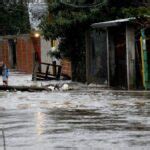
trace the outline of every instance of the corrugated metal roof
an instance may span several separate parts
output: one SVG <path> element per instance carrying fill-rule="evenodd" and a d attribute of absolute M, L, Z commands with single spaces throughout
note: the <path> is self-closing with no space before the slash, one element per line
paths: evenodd
<path fill-rule="evenodd" d="M 135 18 L 127 18 L 125 19 L 121 19 L 109 21 L 103 22 L 95 23 L 91 25 L 93 28 L 101 28 L 113 26 L 117 26 L 122 23 L 132 21 L 130 20 L 135 20 Z"/>

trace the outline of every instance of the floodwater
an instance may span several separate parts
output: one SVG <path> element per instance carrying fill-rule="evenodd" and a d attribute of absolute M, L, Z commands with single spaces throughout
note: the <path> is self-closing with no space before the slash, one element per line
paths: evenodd
<path fill-rule="evenodd" d="M 141 92 L 141 93 L 116 92 L 105 90 L 94 89 L 90 88 L 86 89 L 82 88 L 81 90 L 66 91 L 64 92 L 60 91 L 50 92 L 32 92 L 34 93 L 26 92 L 0 92 L 0 128 L 4 129 L 6 146 L 6 150 L 56 150 L 54 149 L 63 150 L 131 150 L 129 149 L 138 150 L 150 150 L 150 94 Z M 3 140 L 1 130 L 0 133 L 0 150 L 3 150 Z"/>

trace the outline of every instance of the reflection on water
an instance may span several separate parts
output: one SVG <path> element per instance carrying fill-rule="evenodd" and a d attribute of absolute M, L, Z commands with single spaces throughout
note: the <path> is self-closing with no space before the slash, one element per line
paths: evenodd
<path fill-rule="evenodd" d="M 44 125 L 45 123 L 44 122 L 45 118 L 44 120 L 45 114 L 42 112 L 37 112 L 36 115 L 36 126 L 37 134 L 39 135 L 43 134 L 44 130 Z"/>
<path fill-rule="evenodd" d="M 124 93 L 105 91 L 91 90 L 87 90 L 64 92 L 52 92 L 30 93 L 26 92 L 10 93 L 8 92 L 0 93 L 0 127 L 5 130 L 7 150 L 31 150 L 38 149 L 36 150 L 67 149 L 77 149 L 81 150 L 86 149 L 113 149 L 117 150 L 124 149 L 140 149 L 149 150 L 150 144 L 150 93 Z M 3 140 L 0 132 L 0 149 L 3 149 Z"/>

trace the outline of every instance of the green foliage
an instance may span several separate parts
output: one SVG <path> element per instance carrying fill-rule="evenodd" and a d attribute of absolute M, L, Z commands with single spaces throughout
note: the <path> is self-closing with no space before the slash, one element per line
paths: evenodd
<path fill-rule="evenodd" d="M 109 14 L 108 12 L 108 16 L 112 21 L 112 19 L 125 18 L 131 17 L 135 17 L 139 16 L 138 17 L 146 15 L 150 15 L 150 7 L 149 7 L 144 3 L 143 3 L 138 0 L 123 0 L 125 1 L 119 0 L 109 0 L 108 6 L 110 9 Z M 106 19 L 107 21 L 107 18 Z"/>
<path fill-rule="evenodd" d="M 146 15 L 150 15 L 150 9 L 148 8 L 142 7 L 136 8 L 128 7 L 130 8 L 126 8 L 122 9 L 122 13 L 127 17 L 134 17 L 132 16 L 137 17 Z"/>
<path fill-rule="evenodd" d="M 70 1 L 70 3 L 66 4 L 59 2 L 61 1 L 53 0 L 49 0 L 49 14 L 51 19 L 50 21 L 48 20 L 49 16 L 46 16 L 43 20 L 40 27 L 46 39 L 52 38 L 54 39 L 58 37 L 63 39 L 62 40 L 59 46 L 59 48 L 60 52 L 64 54 L 62 55 L 70 58 L 73 64 L 74 70 L 73 69 L 74 74 L 73 75 L 78 73 L 79 72 L 85 73 L 85 68 L 82 67 L 85 66 L 85 32 L 89 30 L 90 30 L 90 25 L 95 22 L 99 22 L 109 20 L 121 18 L 131 17 L 135 16 L 148 15 L 150 14 L 150 9 L 141 4 L 138 0 L 104 0 L 92 1 L 88 0 L 84 1 L 84 3 L 76 0 L 75 2 Z M 80 7 L 74 7 L 75 5 L 73 4 L 84 4 L 89 6 L 90 2 L 92 7 Z M 99 3 L 99 5 L 93 5 L 94 1 L 95 2 Z M 76 70 L 79 69 L 80 67 L 80 70 Z M 68 5 L 71 4 L 73 5 Z"/>
<path fill-rule="evenodd" d="M 3 3 L 1 1 L 0 8 L 0 28 L 1 26 L 0 34 L 2 35 L 9 34 L 26 33 L 30 30 L 29 19 L 27 8 L 28 7 L 24 4 L 20 2 L 16 3 L 17 2 L 11 3 L 7 3 L 9 4 Z"/>
<path fill-rule="evenodd" d="M 49 51 L 48 54 L 49 55 L 52 57 L 54 57 L 58 59 L 60 59 L 61 55 L 60 57 L 60 52 L 58 51 Z"/>

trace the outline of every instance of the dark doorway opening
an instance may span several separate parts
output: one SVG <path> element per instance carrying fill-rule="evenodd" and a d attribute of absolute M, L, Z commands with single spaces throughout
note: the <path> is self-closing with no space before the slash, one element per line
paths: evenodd
<path fill-rule="evenodd" d="M 127 88 L 127 76 L 126 59 L 126 32 L 125 27 L 121 27 L 117 26 L 118 27 L 113 27 L 109 29 L 109 33 L 110 37 L 109 42 L 110 48 L 109 46 L 110 52 L 110 85 L 113 86 L 121 88 Z"/>
<path fill-rule="evenodd" d="M 135 39 L 135 56 L 136 60 L 135 58 L 135 64 L 136 78 L 136 88 L 139 89 L 143 88 L 142 77 L 142 63 L 141 52 L 141 48 L 140 37 L 141 35 L 139 30 L 136 34 Z"/>
<path fill-rule="evenodd" d="M 10 39 L 8 40 L 9 46 L 9 60 L 11 68 L 15 69 L 16 67 L 17 62 L 16 57 L 16 40 L 14 39 Z"/>

